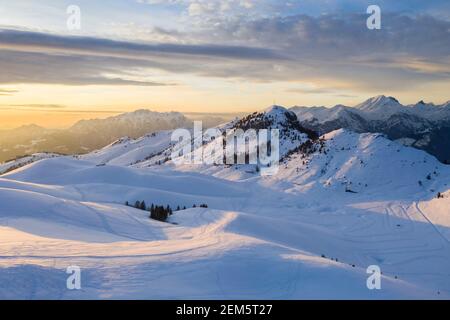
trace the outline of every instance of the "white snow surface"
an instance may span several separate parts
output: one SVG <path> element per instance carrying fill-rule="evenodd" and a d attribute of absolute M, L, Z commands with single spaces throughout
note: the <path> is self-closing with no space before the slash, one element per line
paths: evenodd
<path fill-rule="evenodd" d="M 59 157 L 60 155 L 52 153 L 35 153 L 35 154 L 22 157 L 19 158 L 14 160 L 3 162 L 5 163 L 0 163 L 0 174 L 3 174 L 9 171 L 14 170 L 21 167 L 26 165 L 43 159 L 50 158 Z"/>
<path fill-rule="evenodd" d="M 138 139 L 123 138 L 116 141 L 102 149 L 79 157 L 83 160 L 86 160 L 94 162 L 98 165 L 102 165 L 106 164 L 127 166 L 136 164 L 156 155 L 161 151 L 167 148 L 171 145 L 171 140 L 172 130 L 167 131 L 162 131 L 147 135 Z"/>
<path fill-rule="evenodd" d="M 175 166 L 170 164 L 148 167 L 135 165 L 170 147 L 170 131 L 135 140 L 123 139 L 99 151 L 80 157 L 60 157 L 40 160 L 0 176 L 0 299 L 354 299 L 450 299 L 450 168 L 424 152 L 400 145 L 376 134 L 356 134 L 342 129 L 325 135 L 323 151 L 308 155 L 294 154 L 283 162 L 277 175 L 265 178 L 233 166 Z M 187 210 L 176 211 L 165 224 L 149 219 L 148 212 L 125 206 L 125 201 L 133 202 L 144 199 L 147 204 L 186 206 Z M 368 290 L 366 268 L 377 264 L 383 272 L 381 290 Z M 81 266 L 81 290 L 67 290 L 67 266 Z M 191 208 L 202 203 L 208 204 L 209 208 Z M 437 192 L 442 192 L 443 198 L 437 199 Z"/>

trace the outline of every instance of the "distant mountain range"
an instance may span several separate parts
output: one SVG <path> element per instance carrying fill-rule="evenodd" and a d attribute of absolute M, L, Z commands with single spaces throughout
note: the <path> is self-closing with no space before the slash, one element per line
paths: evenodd
<path fill-rule="evenodd" d="M 382 133 L 392 140 L 396 140 L 403 144 L 424 150 L 438 158 L 441 162 L 450 163 L 450 101 L 441 105 L 421 101 L 413 105 L 403 105 L 394 97 L 376 96 L 354 107 L 339 105 L 331 108 L 321 107 L 294 107 L 290 109 L 296 114 L 301 124 L 308 129 L 314 130 L 321 134 L 329 133 L 337 129 L 344 128 L 359 133 Z"/>
<path fill-rule="evenodd" d="M 302 128 L 322 135 L 343 128 L 359 133 L 383 133 L 390 139 L 426 151 L 444 163 L 450 163 L 450 102 L 440 105 L 421 101 L 413 105 L 402 105 L 396 98 L 384 96 L 377 96 L 353 107 L 338 105 L 331 108 L 323 107 L 293 107 L 289 110 L 296 115 Z M 84 154 L 104 147 L 119 139 L 126 137 L 134 139 L 157 132 L 183 127 L 192 127 L 192 120 L 202 120 L 205 127 L 213 127 L 230 120 L 222 115 L 215 116 L 206 114 L 193 117 L 177 112 L 162 113 L 145 110 L 140 110 L 124 114 L 104 119 L 83 120 L 64 130 L 45 129 L 36 125 L 29 125 L 11 130 L 0 131 L 0 162 L 36 153 L 45 152 L 64 154 Z"/>
<path fill-rule="evenodd" d="M 65 154 L 80 154 L 89 152 L 103 147 L 122 137 L 137 138 L 147 134 L 159 131 L 192 126 L 192 119 L 179 112 L 171 112 L 165 113 L 155 112 L 148 110 L 138 110 L 136 111 L 122 114 L 104 119 L 83 120 L 78 122 L 71 127 L 63 130 L 47 129 L 33 124 L 24 126 L 10 130 L 0 130 L 0 162 L 4 162 L 8 160 L 23 156 L 41 152 L 47 152 Z M 205 117 L 206 125 L 213 126 L 217 125 L 225 121 L 222 117 Z"/>

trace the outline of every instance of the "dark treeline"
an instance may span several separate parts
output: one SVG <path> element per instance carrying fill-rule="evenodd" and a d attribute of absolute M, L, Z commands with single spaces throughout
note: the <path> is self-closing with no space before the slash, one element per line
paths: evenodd
<path fill-rule="evenodd" d="M 150 213 L 150 218 L 159 221 L 166 222 L 169 216 L 173 214 L 174 210 L 169 206 L 171 205 L 164 206 L 152 204 L 149 206 L 143 201 L 136 201 L 132 206 L 127 200 L 125 204 L 127 206 L 133 207 L 140 210 L 149 211 Z M 186 206 L 183 207 L 177 206 L 176 211 L 187 210 Z M 198 206 L 198 207 L 203 208 L 208 208 L 208 204 L 202 204 Z M 193 208 L 197 208 L 197 207 L 194 203 Z"/>

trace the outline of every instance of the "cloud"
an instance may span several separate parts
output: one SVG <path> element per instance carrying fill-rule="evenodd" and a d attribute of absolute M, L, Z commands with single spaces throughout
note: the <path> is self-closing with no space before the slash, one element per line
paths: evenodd
<path fill-rule="evenodd" d="M 346 14 L 313 16 L 305 15 L 281 16 L 253 19 L 241 16 L 231 17 L 218 16 L 215 23 L 198 26 L 191 31 L 156 29 L 159 34 L 164 34 L 173 39 L 172 43 L 158 43 L 123 41 L 92 37 L 73 37 L 44 33 L 14 30 L 0 30 L 0 83 L 58 83 L 74 85 L 101 84 L 156 86 L 177 84 L 183 81 L 183 74 L 258 82 L 291 82 L 319 84 L 323 87 L 346 89 L 371 91 L 406 90 L 433 82 L 450 82 L 450 41 L 450 22 L 426 15 L 410 16 L 386 12 L 383 16 L 382 29 L 373 31 L 366 28 L 366 14 Z M 173 81 L 165 82 L 153 80 L 153 75 L 163 72 Z M 189 4 L 201 2 L 191 0 Z"/>
<path fill-rule="evenodd" d="M 354 98 L 357 96 L 351 94 L 341 93 L 339 89 L 315 87 L 306 87 L 302 88 L 295 88 L 287 89 L 286 92 L 292 93 L 296 93 L 304 95 L 306 94 L 319 95 L 330 95 L 335 97 L 348 98 Z"/>
<path fill-rule="evenodd" d="M 189 16 L 200 16 L 221 15 L 239 10 L 239 11 L 251 9 L 254 7 L 253 1 L 249 0 L 184 0 L 188 7 L 187 9 Z"/>
<path fill-rule="evenodd" d="M 55 104 L 8 104 L 6 105 L 0 105 L 0 107 L 13 107 L 36 109 L 34 108 L 40 109 L 44 108 L 49 109 L 63 109 L 67 107 L 65 105 Z"/>
<path fill-rule="evenodd" d="M 35 32 L 6 29 L 0 30 L 0 48 L 13 48 L 18 47 L 24 50 L 32 51 L 37 49 L 54 50 L 58 52 L 68 52 L 83 53 L 124 57 L 151 57 L 152 55 L 171 54 L 194 56 L 207 56 L 248 60 L 259 59 L 272 59 L 279 58 L 280 55 L 269 49 L 257 47 L 225 45 L 217 44 L 182 44 L 158 43 L 156 44 L 121 41 L 102 38 L 88 37 L 65 36 Z"/>
<path fill-rule="evenodd" d="M 261 61 L 281 58 L 282 57 L 270 49 L 212 44 L 194 45 L 164 44 L 155 44 L 131 42 L 89 37 L 67 37 L 58 35 L 16 30 L 0 30 L 0 83 L 42 83 L 76 85 L 116 85 L 159 86 L 176 85 L 172 82 L 166 83 L 144 80 L 135 74 L 142 74 L 151 75 L 149 70 L 161 70 L 173 72 L 183 72 L 200 71 L 202 64 L 208 69 L 208 60 L 214 59 L 222 61 L 226 60 Z"/>
<path fill-rule="evenodd" d="M 334 93 L 334 90 L 323 88 L 293 88 L 291 89 L 287 89 L 286 92 L 296 93 L 307 94 L 325 94 Z"/>
<path fill-rule="evenodd" d="M 245 42 L 249 45 L 275 48 L 289 57 L 289 61 L 276 64 L 272 71 L 265 67 L 266 79 L 284 79 L 290 81 L 341 82 L 351 88 L 384 90 L 397 89 L 409 89 L 413 86 L 435 81 L 448 81 L 450 77 L 450 42 L 444 40 L 450 38 L 450 22 L 425 15 L 413 16 L 385 13 L 383 17 L 382 29 L 374 31 L 366 29 L 367 14 L 322 15 L 317 17 L 302 15 L 266 18 L 255 20 L 229 20 L 221 24 L 219 28 L 213 28 L 203 33 L 205 41 L 225 41 L 238 45 Z M 250 70 L 251 76 L 255 76 L 255 70 Z"/>
<path fill-rule="evenodd" d="M 0 104 L 0 110 L 8 110 L 32 112 L 37 112 L 46 111 L 53 114 L 82 114 L 86 113 L 93 114 L 91 113 L 98 114 L 117 114 L 127 112 L 122 110 L 86 109 L 74 109 L 69 107 L 65 105 L 55 104 Z"/>
<path fill-rule="evenodd" d="M 147 86 L 164 86 L 169 84 L 140 80 L 142 81 L 125 79 L 120 77 L 112 77 L 104 76 L 104 74 L 118 74 L 123 76 L 127 75 L 125 69 L 131 70 L 142 65 L 137 61 L 104 57 L 94 56 L 73 55 L 67 54 L 62 55 L 34 52 L 27 52 L 7 50 L 4 51 L 0 50 L 0 67 L 3 71 L 0 74 L 0 83 L 6 84 L 21 83 L 36 83 L 53 84 L 76 85 L 124 85 Z"/>
<path fill-rule="evenodd" d="M 254 8 L 255 6 L 254 0 L 137 0 L 137 2 L 142 3 L 146 3 L 152 5 L 176 5 L 181 6 L 185 8 L 185 12 L 190 16 L 202 16 L 215 15 L 227 13 L 236 13 L 236 11 L 248 10 Z M 257 0 L 261 3 L 263 0 Z"/>
<path fill-rule="evenodd" d="M 11 96 L 13 94 L 18 92 L 18 90 L 10 89 L 1 89 L 0 87 L 0 96 Z"/>
<path fill-rule="evenodd" d="M 450 41 L 445 41 L 450 35 L 450 22 L 436 19 L 430 16 L 420 16 L 412 17 L 396 14 L 387 14 L 383 15 L 382 29 L 375 31 L 366 29 L 367 14 L 349 14 L 347 15 L 325 15 L 317 17 L 302 15 L 269 18 L 249 21 L 229 21 L 218 28 L 205 33 L 206 35 L 213 34 L 215 38 L 237 44 L 245 42 L 250 45 L 267 46 L 284 50 L 294 58 L 307 58 L 312 59 L 356 57 L 378 54 L 377 55 L 387 58 L 394 53 L 401 53 L 431 58 L 448 58 L 450 51 Z"/>

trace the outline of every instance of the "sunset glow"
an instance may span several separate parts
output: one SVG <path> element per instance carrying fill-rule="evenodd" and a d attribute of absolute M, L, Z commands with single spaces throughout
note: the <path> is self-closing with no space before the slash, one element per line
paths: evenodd
<path fill-rule="evenodd" d="M 28 1 L 3 2 L 0 8 L 0 124 L 3 129 L 32 123 L 52 127 L 69 126 L 79 119 L 102 117 L 143 108 L 160 111 L 201 112 L 242 112 L 262 109 L 271 104 L 313 106 L 352 105 L 369 97 L 381 94 L 396 96 L 406 105 L 422 99 L 439 104 L 448 100 L 449 76 L 449 43 L 443 39 L 448 34 L 449 20 L 442 9 L 449 8 L 446 1 L 415 1 L 416 7 L 405 1 L 380 1 L 384 11 L 382 30 L 369 30 L 365 27 L 367 2 L 347 0 L 336 5 L 328 1 L 271 1 L 152 1 L 116 0 L 103 4 L 86 1 L 76 2 L 81 11 L 81 30 L 68 30 L 66 9 L 72 2 L 48 0 L 40 3 Z M 397 45 L 401 36 L 402 46 Z"/>

